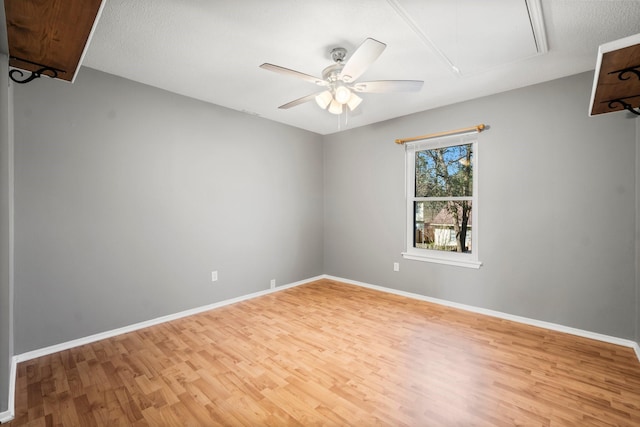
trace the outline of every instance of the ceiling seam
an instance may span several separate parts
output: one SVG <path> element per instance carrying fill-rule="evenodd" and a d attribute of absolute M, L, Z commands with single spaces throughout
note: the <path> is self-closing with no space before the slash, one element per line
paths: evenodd
<path fill-rule="evenodd" d="M 459 76 L 461 73 L 460 69 L 447 57 L 419 27 L 417 23 L 412 19 L 407 11 L 401 6 L 397 0 L 387 0 L 388 3 L 405 22 L 410 29 L 419 37 L 421 41 L 439 57 L 455 75 Z"/>

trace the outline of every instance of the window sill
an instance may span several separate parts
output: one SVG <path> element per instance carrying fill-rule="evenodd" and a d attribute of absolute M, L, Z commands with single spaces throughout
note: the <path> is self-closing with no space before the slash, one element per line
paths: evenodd
<path fill-rule="evenodd" d="M 483 262 L 467 259 L 455 259 L 439 257 L 435 257 L 426 255 L 403 252 L 402 255 L 404 259 L 426 262 L 436 263 L 469 268 L 479 269 Z"/>

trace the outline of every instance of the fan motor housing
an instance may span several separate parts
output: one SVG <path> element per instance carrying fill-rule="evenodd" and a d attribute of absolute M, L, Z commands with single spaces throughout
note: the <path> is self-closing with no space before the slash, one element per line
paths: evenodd
<path fill-rule="evenodd" d="M 339 76 L 341 71 L 343 68 L 343 64 L 339 63 L 328 66 L 324 69 L 322 73 L 322 78 L 327 81 L 330 82 L 334 82 L 338 80 L 339 80 Z"/>
<path fill-rule="evenodd" d="M 331 56 L 334 62 L 338 63 L 342 63 L 346 57 L 347 51 L 345 48 L 341 47 L 337 47 L 331 50 Z"/>

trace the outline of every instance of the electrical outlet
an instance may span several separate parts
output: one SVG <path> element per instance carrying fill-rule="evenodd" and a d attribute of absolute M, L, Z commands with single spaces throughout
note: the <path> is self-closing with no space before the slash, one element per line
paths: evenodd
<path fill-rule="evenodd" d="M 218 280 L 218 272 L 216 271 L 212 271 L 211 274 L 211 281 L 214 282 Z"/>
<path fill-rule="evenodd" d="M 393 265 L 393 271 L 398 272 L 399 270 L 399 264 L 398 262 L 394 262 Z"/>
<path fill-rule="evenodd" d="M 271 279 L 270 284 L 270 288 L 273 289 L 276 287 L 276 281 L 275 279 Z"/>

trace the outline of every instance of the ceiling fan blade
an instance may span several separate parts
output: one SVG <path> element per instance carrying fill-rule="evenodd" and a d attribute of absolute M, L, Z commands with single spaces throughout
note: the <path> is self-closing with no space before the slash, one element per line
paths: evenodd
<path fill-rule="evenodd" d="M 425 82 L 417 80 L 380 80 L 378 81 L 360 82 L 355 84 L 351 87 L 355 92 L 376 93 L 401 92 L 416 92 L 420 90 Z"/>
<path fill-rule="evenodd" d="M 288 109 L 315 99 L 315 97 L 321 93 L 323 92 L 317 92 L 319 93 L 314 93 L 297 99 L 290 102 L 282 105 L 277 108 L 281 109 Z"/>
<path fill-rule="evenodd" d="M 344 66 L 341 72 L 341 76 L 345 82 L 350 82 L 354 81 L 363 74 L 366 70 L 380 55 L 386 47 L 386 44 L 370 38 L 367 38 L 353 53 Z"/>
<path fill-rule="evenodd" d="M 309 82 L 322 86 L 325 86 L 327 83 L 323 79 L 303 73 L 293 70 L 272 64 L 266 63 L 260 65 L 260 69 L 261 68 L 272 71 L 278 73 L 287 75 L 302 79 Z"/>

